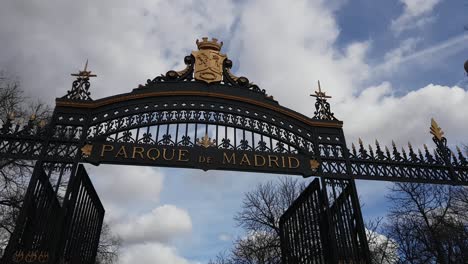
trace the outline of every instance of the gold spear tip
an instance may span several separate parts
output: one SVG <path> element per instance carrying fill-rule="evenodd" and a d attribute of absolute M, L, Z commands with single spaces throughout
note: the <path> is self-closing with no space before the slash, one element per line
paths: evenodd
<path fill-rule="evenodd" d="M 442 140 L 444 133 L 437 123 L 434 119 L 435 118 L 431 118 L 431 122 L 430 133 L 431 134 L 437 138 L 438 140 Z"/>

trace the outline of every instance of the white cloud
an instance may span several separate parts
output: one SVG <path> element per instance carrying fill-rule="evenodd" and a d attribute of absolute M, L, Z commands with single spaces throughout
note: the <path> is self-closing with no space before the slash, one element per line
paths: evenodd
<path fill-rule="evenodd" d="M 162 205 L 152 210 L 151 212 L 133 217 L 122 222 L 114 225 L 112 229 L 123 238 L 124 243 L 130 243 L 159 242 L 166 243 L 178 236 L 189 234 L 192 228 L 192 223 L 189 214 L 184 210 L 171 205 Z"/>
<path fill-rule="evenodd" d="M 468 129 L 468 122 L 464 121 L 468 112 L 468 92 L 459 87 L 452 87 L 430 84 L 423 88 L 412 91 L 400 97 L 394 96 L 391 84 L 386 82 L 378 86 L 368 88 L 357 97 L 335 106 L 335 111 L 341 113 L 341 118 L 347 121 L 345 125 L 349 143 L 356 140 L 359 136 L 373 144 L 375 137 L 388 145 L 393 138 L 401 146 L 410 141 L 419 148 L 424 143 L 431 144 L 431 137 L 429 133 L 430 120 L 433 116 L 446 133 L 449 143 L 458 143 L 465 139 Z"/>
<path fill-rule="evenodd" d="M 89 68 L 99 75 L 92 82 L 91 91 L 94 98 L 130 91 L 141 83 L 182 64 L 184 57 L 194 45 L 195 39 L 213 32 L 226 32 L 232 24 L 236 11 L 231 1 L 179 1 L 157 1 L 147 0 L 130 4 L 126 1 L 61 1 L 52 0 L 45 3 L 41 1 L 22 2 L 18 1 L 6 1 L 0 10 L 0 30 L 2 42 L 2 54 L 0 54 L 0 66 L 20 75 L 23 86 L 31 94 L 49 102 L 58 96 L 63 96 L 70 87 L 72 79 L 69 74 L 82 68 L 86 59 L 89 59 Z"/>
<path fill-rule="evenodd" d="M 332 12 L 325 7 L 323 1 L 295 1 L 286 5 L 284 1 L 258 1 L 249 3 L 240 15 L 239 24 L 233 36 L 232 45 L 232 50 L 240 55 L 233 62 L 239 64 L 239 75 L 245 75 L 252 81 L 258 84 L 277 99 L 281 104 L 308 115 L 313 113 L 313 98 L 308 96 L 317 86 L 317 79 L 321 81 L 322 86 L 330 95 L 334 96 L 334 102 L 342 100 L 351 95 L 361 81 L 368 76 L 369 68 L 365 61 L 365 55 L 370 44 L 366 41 L 353 43 L 344 48 L 344 52 L 337 50 L 334 46 L 339 33 L 339 29 Z"/>
<path fill-rule="evenodd" d="M 155 203 L 158 202 L 162 188 L 164 176 L 159 169 L 155 168 L 139 166 L 105 165 L 101 165 L 97 167 L 93 166 L 87 166 L 90 175 L 101 198 L 107 205 L 109 204 L 118 205 L 133 204 L 144 201 Z"/>
<path fill-rule="evenodd" d="M 375 79 L 391 78 L 395 73 L 402 72 L 414 71 L 414 67 L 418 67 L 419 70 L 433 69 L 435 67 L 447 67 L 439 62 L 442 61 L 448 57 L 467 49 L 468 35 L 462 34 L 422 49 L 417 48 L 424 39 L 418 38 L 409 38 L 402 41 L 399 47 L 389 51 L 385 54 L 383 62 L 372 69 L 372 78 Z"/>
<path fill-rule="evenodd" d="M 143 264 L 197 264 L 179 256 L 177 250 L 173 247 L 158 243 L 146 243 L 144 244 L 133 245 L 128 247 L 123 250 L 122 255 L 119 259 L 119 264 L 136 264 L 134 263 Z"/>
<path fill-rule="evenodd" d="M 381 264 L 391 264 L 398 263 L 398 244 L 393 240 L 379 233 L 366 229 L 366 235 L 369 241 L 369 248 L 372 253 L 374 259 L 382 260 Z"/>
<path fill-rule="evenodd" d="M 436 5 L 442 1 L 440 0 L 399 0 L 404 4 L 404 8 L 403 12 L 397 19 L 393 20 L 390 27 L 394 33 L 399 34 L 404 31 L 419 28 L 421 28 L 435 20 L 435 17 L 430 15 Z"/>

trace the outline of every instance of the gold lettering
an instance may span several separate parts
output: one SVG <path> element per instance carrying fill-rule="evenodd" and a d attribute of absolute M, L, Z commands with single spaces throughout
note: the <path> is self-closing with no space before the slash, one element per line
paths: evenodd
<path fill-rule="evenodd" d="M 286 167 L 285 164 L 286 163 L 285 160 L 285 156 L 283 156 L 281 157 L 282 161 L 282 167 L 285 168 Z"/>
<path fill-rule="evenodd" d="M 105 152 L 113 151 L 114 150 L 114 146 L 112 145 L 105 145 L 107 144 L 103 145 L 102 144 L 101 157 L 103 157 Z"/>
<path fill-rule="evenodd" d="M 143 159 L 144 159 L 143 152 L 144 152 L 144 148 L 142 147 L 133 147 L 132 159 L 135 159 L 136 154 L 139 154 L 140 158 Z"/>
<path fill-rule="evenodd" d="M 254 155 L 254 163 L 256 167 L 258 167 L 265 166 L 266 162 L 266 159 L 261 155 L 256 155 L 258 154 Z M 258 158 L 261 158 L 262 162 L 260 165 L 258 162 Z"/>
<path fill-rule="evenodd" d="M 189 160 L 185 155 L 189 153 L 189 151 L 187 150 L 183 150 L 179 149 L 178 156 L 178 161 L 189 161 Z"/>
<path fill-rule="evenodd" d="M 211 164 L 213 160 L 213 157 L 208 157 L 207 156 L 206 161 L 207 164 Z"/>
<path fill-rule="evenodd" d="M 199 156 L 198 162 L 201 163 L 202 163 L 206 161 L 206 157 L 202 156 Z"/>
<path fill-rule="evenodd" d="M 124 156 L 126 158 L 128 158 L 127 152 L 125 146 L 121 146 L 119 150 L 115 156 L 115 157 Z"/>
<path fill-rule="evenodd" d="M 278 158 L 277 156 L 269 155 L 268 154 L 269 167 L 272 167 L 272 163 L 276 163 L 275 164 L 278 169 L 280 166 L 278 164 Z"/>
<path fill-rule="evenodd" d="M 160 153 L 159 149 L 155 148 L 150 148 L 146 153 L 146 157 L 147 155 L 148 159 L 155 160 L 159 158 L 160 154 Z M 157 153 L 156 157 L 155 155 L 151 156 L 150 153 L 151 155 L 152 151 L 156 151 Z"/>
<path fill-rule="evenodd" d="M 250 167 L 251 164 L 249 159 L 247 155 L 248 154 L 243 154 L 243 156 L 241 160 L 239 165 L 243 165 L 243 163 L 247 163 Z"/>
<path fill-rule="evenodd" d="M 235 165 L 236 164 L 235 153 L 232 153 L 230 157 L 229 158 L 227 154 L 223 152 L 223 164 L 229 163 L 233 162 L 231 163 Z"/>
<path fill-rule="evenodd" d="M 300 163 L 300 162 L 297 158 L 293 157 L 288 157 L 288 164 L 290 169 L 294 169 L 299 167 Z M 291 160 L 293 160 L 297 163 L 296 164 L 295 166 L 292 166 L 292 164 Z"/>
<path fill-rule="evenodd" d="M 169 158 L 166 157 L 166 155 L 167 149 L 165 148 L 163 148 L 163 159 L 166 160 L 170 160 L 174 159 L 175 153 L 175 149 L 172 149 L 172 156 Z"/>

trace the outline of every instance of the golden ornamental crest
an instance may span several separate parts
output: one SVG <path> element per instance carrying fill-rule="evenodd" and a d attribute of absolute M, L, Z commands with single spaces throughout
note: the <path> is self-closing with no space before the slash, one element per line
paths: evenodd
<path fill-rule="evenodd" d="M 223 67 L 223 61 L 228 57 L 224 54 L 219 53 L 224 42 L 218 42 L 217 38 L 213 38 L 210 42 L 207 37 L 203 37 L 201 41 L 197 40 L 196 43 L 198 47 L 199 51 L 192 51 L 192 55 L 193 55 L 195 59 L 194 72 L 194 79 L 202 81 L 209 83 L 218 82 L 222 81 Z"/>

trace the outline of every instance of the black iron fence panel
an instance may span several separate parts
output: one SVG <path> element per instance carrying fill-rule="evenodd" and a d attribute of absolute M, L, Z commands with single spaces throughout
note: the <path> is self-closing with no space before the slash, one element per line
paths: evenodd
<path fill-rule="evenodd" d="M 2 260 L 2 264 L 19 263 L 53 263 L 56 252 L 56 244 L 60 235 L 60 231 L 56 228 L 59 224 L 62 214 L 61 207 L 54 190 L 41 164 L 37 164 L 29 184 L 23 205 L 16 223 L 15 229 L 10 239 Z"/>
<path fill-rule="evenodd" d="M 83 165 L 79 164 L 76 175 L 72 178 L 66 195 L 68 199 L 65 204 L 66 208 L 66 217 L 64 221 L 62 244 L 63 248 L 61 261 L 65 263 L 75 264 L 94 264 L 98 247 L 105 210 L 95 190 Z"/>
<path fill-rule="evenodd" d="M 315 179 L 294 202 L 282 216 L 280 220 L 280 235 L 283 264 L 290 264 L 328 263 L 326 259 L 327 254 L 326 249 L 327 248 L 324 229 L 327 223 L 325 218 L 319 179 Z"/>

